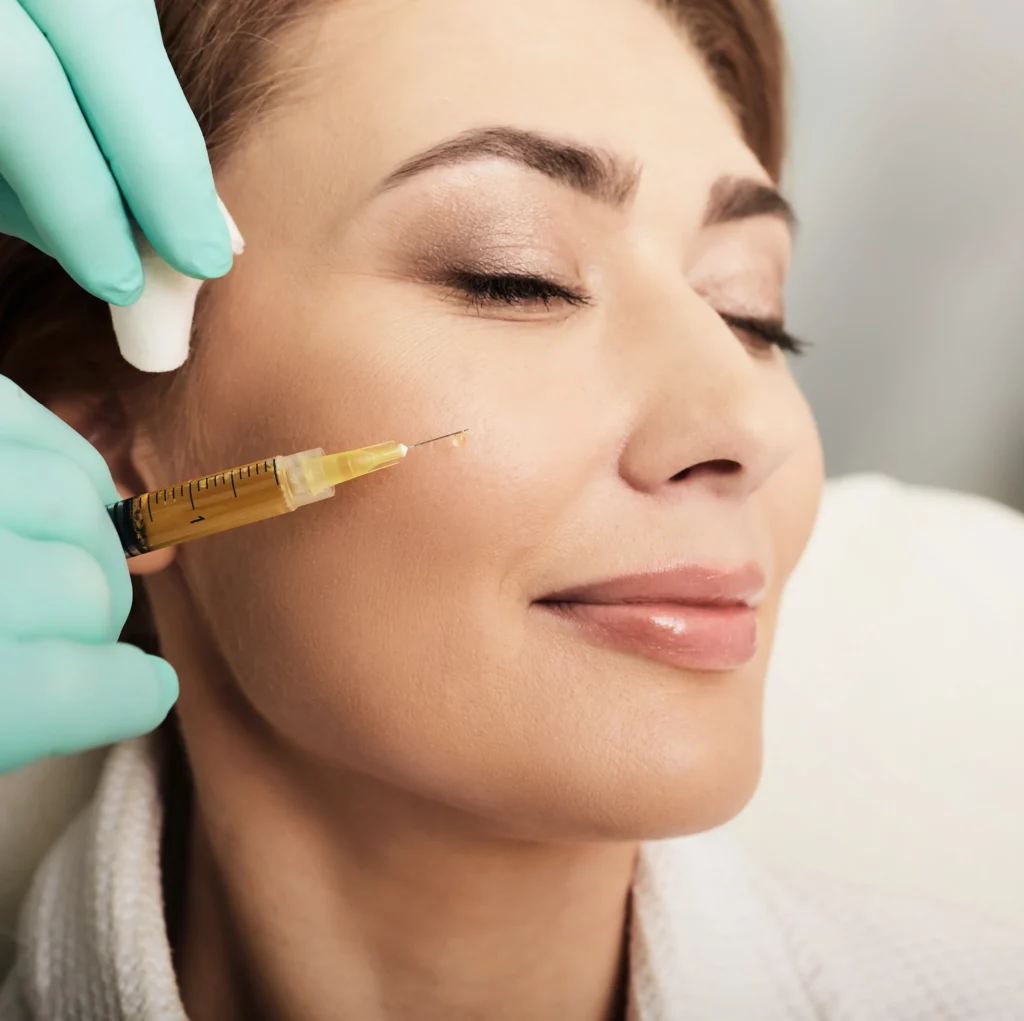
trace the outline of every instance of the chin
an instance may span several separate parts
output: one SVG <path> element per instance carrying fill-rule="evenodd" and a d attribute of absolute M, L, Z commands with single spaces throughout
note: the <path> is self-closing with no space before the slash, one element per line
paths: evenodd
<path fill-rule="evenodd" d="M 548 770 L 543 790 L 561 790 L 562 796 L 557 802 L 538 792 L 536 805 L 551 814 L 550 824 L 592 840 L 651 840 L 678 837 L 718 828 L 737 816 L 754 797 L 761 779 L 763 764 L 763 670 L 758 662 L 730 675 L 674 675 L 666 685 L 666 672 L 641 661 L 615 664 L 619 669 L 588 679 L 594 698 L 574 700 L 580 714 L 574 738 L 561 741 L 551 731 L 546 735 L 547 753 L 538 751 Z"/>
<path fill-rule="evenodd" d="M 592 839 L 614 841 L 645 841 L 675 838 L 705 832 L 726 824 L 740 813 L 753 797 L 760 779 L 760 768 L 753 770 L 753 777 L 731 775 L 736 771 L 733 765 L 727 775 L 718 770 L 698 771 L 689 775 L 666 778 L 667 782 L 647 784 L 636 789 L 631 804 L 615 806 L 591 821 Z"/>
<path fill-rule="evenodd" d="M 490 815 L 505 836 L 517 839 L 558 842 L 635 842 L 673 838 L 709 831 L 725 824 L 739 814 L 754 796 L 761 777 L 761 741 L 739 745 L 725 741 L 710 749 L 676 746 L 659 751 L 649 743 L 628 755 L 607 756 L 599 760 L 563 762 L 559 767 L 549 759 L 545 774 L 535 771 L 503 796 L 493 798 L 488 806 L 472 805 L 473 814 Z"/>

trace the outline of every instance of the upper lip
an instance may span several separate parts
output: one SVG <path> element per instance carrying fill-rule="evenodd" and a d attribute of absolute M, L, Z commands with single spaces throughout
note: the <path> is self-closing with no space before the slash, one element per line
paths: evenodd
<path fill-rule="evenodd" d="M 726 568 L 697 564 L 688 564 L 667 569 L 655 570 L 574 587 L 543 597 L 539 602 L 552 603 L 626 604 L 667 603 L 696 606 L 757 606 L 764 592 L 766 583 L 764 572 L 754 563 L 736 568 Z"/>

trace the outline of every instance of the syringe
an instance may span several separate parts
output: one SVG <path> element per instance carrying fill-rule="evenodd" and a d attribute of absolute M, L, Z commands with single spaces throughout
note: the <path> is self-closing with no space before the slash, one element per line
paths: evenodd
<path fill-rule="evenodd" d="M 391 441 L 326 456 L 323 447 L 261 460 L 120 501 L 106 508 L 119 536 L 126 557 L 131 557 L 263 520 L 333 496 L 337 485 L 399 463 L 411 449 L 447 439 L 462 446 L 467 429 L 410 445 Z"/>

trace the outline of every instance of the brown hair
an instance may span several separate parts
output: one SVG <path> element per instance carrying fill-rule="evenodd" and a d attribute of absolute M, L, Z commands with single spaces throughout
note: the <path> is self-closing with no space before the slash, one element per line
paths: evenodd
<path fill-rule="evenodd" d="M 138 373 L 120 358 L 105 304 L 78 288 L 54 261 L 17 239 L 0 236 L 0 369 L 40 401 L 90 397 L 101 407 L 114 409 L 132 393 L 158 391 L 167 379 Z M 166 47 L 176 73 L 207 140 L 213 164 L 236 143 L 251 122 L 288 92 L 301 70 L 275 68 L 276 42 L 307 13 L 326 6 L 327 0 L 205 0 L 200 5 L 188 0 L 156 0 Z M 709 72 L 734 112 L 749 146 L 775 181 L 780 175 L 785 143 L 783 44 L 772 0 L 654 0 L 683 27 L 706 62 Z M 137 580 L 132 614 L 121 638 L 157 652 L 145 595 Z"/>

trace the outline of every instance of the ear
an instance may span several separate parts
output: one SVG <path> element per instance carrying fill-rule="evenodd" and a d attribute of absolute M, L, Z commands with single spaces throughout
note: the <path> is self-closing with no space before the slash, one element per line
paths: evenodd
<path fill-rule="evenodd" d="M 46 402 L 47 407 L 91 443 L 105 459 L 118 492 L 122 498 L 132 497 L 147 490 L 137 466 L 142 442 L 135 434 L 120 405 L 111 397 L 56 397 Z M 177 547 L 171 547 L 127 559 L 129 573 L 140 576 L 153 573 L 169 566 L 176 556 Z"/>

